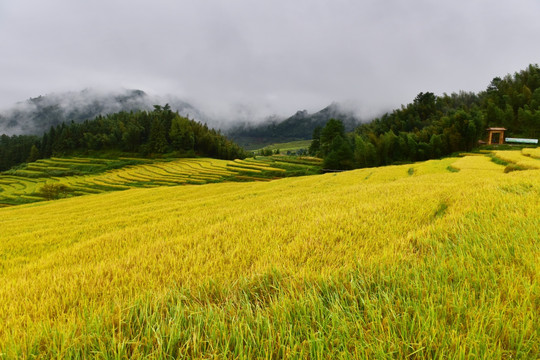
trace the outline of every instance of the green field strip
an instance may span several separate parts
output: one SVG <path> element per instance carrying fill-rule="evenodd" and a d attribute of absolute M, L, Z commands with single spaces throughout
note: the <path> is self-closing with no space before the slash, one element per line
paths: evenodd
<path fill-rule="evenodd" d="M 221 177 L 216 177 L 206 176 L 201 174 L 197 174 L 192 176 L 191 175 L 190 179 L 196 178 L 204 181 L 211 181 L 213 182 L 218 181 L 222 179 Z"/>
<path fill-rule="evenodd" d="M 62 162 L 85 163 L 93 162 L 97 159 L 89 158 L 63 158 L 51 157 L 50 159 L 51 161 Z"/>
<path fill-rule="evenodd" d="M 66 164 L 69 165 L 69 170 L 74 170 L 87 171 L 91 168 L 95 168 L 106 169 L 107 165 L 106 164 L 96 163 L 81 163 L 79 164 L 74 163 L 70 164 Z M 55 164 L 55 165 L 59 165 L 59 164 Z M 63 164 L 61 164 L 61 165 L 65 165 Z"/>
<path fill-rule="evenodd" d="M 103 191 L 98 189 L 87 187 L 71 187 L 71 189 L 73 193 L 77 193 L 79 195 L 93 194 L 102 193 Z"/>
<path fill-rule="evenodd" d="M 113 182 L 111 182 L 101 177 L 100 178 L 96 178 L 92 179 L 92 183 L 89 183 L 88 186 L 92 186 L 92 184 L 110 185 L 117 185 L 117 183 Z"/>
<path fill-rule="evenodd" d="M 37 188 L 35 185 L 30 187 L 27 186 L 22 192 L 24 194 L 31 194 L 36 192 Z"/>
<path fill-rule="evenodd" d="M 131 187 L 126 185 L 116 184 L 118 185 L 103 185 L 95 184 L 91 186 L 92 189 L 96 189 L 101 190 L 104 192 L 115 191 L 120 191 L 127 190 L 131 189 Z"/>
<path fill-rule="evenodd" d="M 117 182 L 109 182 L 102 179 L 95 179 L 93 184 L 89 184 L 88 187 L 93 188 L 102 188 L 106 187 L 119 189 L 120 190 L 125 190 L 130 188 L 126 186 Z"/>
<path fill-rule="evenodd" d="M 267 164 L 254 161 L 238 160 L 234 160 L 234 162 L 241 165 L 241 166 L 245 166 L 257 169 L 268 171 L 275 171 L 284 172 L 287 171 L 283 169 L 270 166 L 270 164 Z"/>
<path fill-rule="evenodd" d="M 228 176 L 232 174 L 232 173 L 225 168 L 223 167 L 218 167 L 220 168 L 214 167 L 210 164 L 204 164 L 203 167 L 205 169 L 219 175 Z"/>
<path fill-rule="evenodd" d="M 110 181 L 113 181 L 117 183 L 123 184 L 130 180 L 127 179 L 122 177 L 120 174 L 112 174 L 107 177 Z"/>
<path fill-rule="evenodd" d="M 200 168 L 200 164 L 196 163 L 188 162 L 184 162 L 182 165 L 186 168 L 193 170 L 198 170 L 197 166 L 195 165 L 199 165 L 198 167 Z"/>
<path fill-rule="evenodd" d="M 135 180 L 147 181 L 151 181 L 152 179 L 152 177 L 148 175 L 145 175 L 141 173 L 136 170 L 131 170 L 133 171 L 127 171 L 122 175 L 127 176 Z"/>
<path fill-rule="evenodd" d="M 144 170 L 156 176 L 165 177 L 169 179 L 174 179 L 178 177 L 178 174 L 174 174 L 166 172 L 164 169 L 154 166 L 153 165 L 151 169 L 150 166 L 146 166 Z"/>
<path fill-rule="evenodd" d="M 188 167 L 192 168 L 196 171 L 198 171 L 202 173 L 213 174 L 224 175 L 228 177 L 229 173 L 225 168 L 221 166 L 217 167 L 215 166 L 211 163 L 207 161 L 200 161 L 196 162 L 189 162 Z"/>
<path fill-rule="evenodd" d="M 249 168 L 247 167 L 243 167 L 236 165 L 231 164 L 227 166 L 229 169 L 233 169 L 239 172 L 246 172 L 261 173 L 262 171 L 258 169 Z"/>
<path fill-rule="evenodd" d="M 43 165 L 44 166 L 27 165 L 25 171 L 35 171 L 43 173 L 43 172 L 52 171 L 67 171 L 72 169 L 67 167 L 62 167 Z"/>
<path fill-rule="evenodd" d="M 163 168 L 165 172 L 166 171 L 172 173 L 181 173 L 185 171 L 185 167 L 182 166 L 182 164 L 175 163 L 171 163 L 170 165 L 165 168 Z"/>
<path fill-rule="evenodd" d="M 307 158 L 303 157 L 299 158 L 294 158 L 278 155 L 272 157 L 275 161 L 279 161 L 296 164 L 301 164 L 317 166 L 321 166 L 323 162 L 323 160 L 322 159 L 312 158 Z"/>
<path fill-rule="evenodd" d="M 119 160 L 131 160 L 145 162 L 151 162 L 151 160 L 143 158 L 127 157 L 118 157 Z"/>
<path fill-rule="evenodd" d="M 210 179 L 216 181 L 214 180 L 219 180 L 223 178 L 223 176 L 212 174 L 214 173 L 200 173 L 199 175 L 200 177 Z"/>
<path fill-rule="evenodd" d="M 117 177 L 123 180 L 123 181 L 131 183 L 136 182 L 146 182 L 149 180 L 146 178 L 140 178 L 132 177 L 128 174 L 117 174 Z"/>
<path fill-rule="evenodd" d="M 155 176 L 169 176 L 172 174 L 168 174 L 162 171 L 160 171 L 160 169 L 155 167 L 151 167 L 147 165 L 145 165 L 137 169 L 137 171 L 144 174 L 144 173 L 149 174 Z"/>
<path fill-rule="evenodd" d="M 239 176 L 235 176 L 235 179 L 241 180 L 254 181 L 260 181 L 267 182 L 273 180 L 269 178 L 264 178 L 252 176 L 248 176 L 238 175 Z"/>
<path fill-rule="evenodd" d="M 196 184 L 205 184 L 208 182 L 206 181 L 201 179 L 193 178 L 189 178 L 187 181 L 187 183 Z"/>
<path fill-rule="evenodd" d="M 184 171 L 178 171 L 172 168 L 172 167 L 170 168 L 160 168 L 162 171 L 173 176 L 182 176 L 184 173 Z"/>
<path fill-rule="evenodd" d="M 181 182 L 171 182 L 159 180 L 157 180 L 153 183 L 163 186 L 174 186 L 178 185 L 185 184 L 185 181 Z"/>
<path fill-rule="evenodd" d="M 27 169 L 33 170 L 31 169 L 34 168 L 40 170 L 40 171 L 44 169 L 42 168 L 47 168 L 51 166 L 51 164 L 41 163 L 33 162 L 35 163 L 31 163 L 26 166 L 26 170 Z"/>
<path fill-rule="evenodd" d="M 215 173 L 214 171 L 205 169 L 200 169 L 202 170 L 197 170 L 193 172 L 193 171 L 190 173 L 195 174 L 203 174 L 213 176 L 217 176 L 219 177 L 220 175 Z"/>
<path fill-rule="evenodd" d="M 7 194 L 2 194 L 1 198 L 6 199 L 13 200 L 17 200 L 19 197 L 19 195 Z"/>
<path fill-rule="evenodd" d="M 135 179 L 139 179 L 143 181 L 153 181 L 158 178 L 158 176 L 154 174 L 150 174 L 144 172 L 140 169 L 132 171 L 131 171 L 126 174 L 127 175 L 131 176 Z"/>
<path fill-rule="evenodd" d="M 226 164 L 221 164 L 217 165 L 217 166 L 211 163 L 207 162 L 203 163 L 201 163 L 201 166 L 204 170 L 209 171 L 220 174 L 227 174 L 231 172 L 226 168 Z"/>
<path fill-rule="evenodd" d="M 40 171 L 24 170 L 15 170 L 12 175 L 25 177 L 28 176 L 33 176 L 40 175 L 44 174 Z"/>
<path fill-rule="evenodd" d="M 179 178 L 181 177 L 155 177 L 150 181 L 157 182 L 178 183 L 182 183 L 186 181 L 187 178 L 185 177 Z"/>
<path fill-rule="evenodd" d="M 1 193 L 5 194 L 12 193 L 16 191 L 17 189 L 11 184 L 7 184 L 2 186 L 3 192 Z"/>
<path fill-rule="evenodd" d="M 25 195 L 21 195 L 18 197 L 25 199 L 35 201 L 43 201 L 44 198 L 39 196 Z"/>
<path fill-rule="evenodd" d="M 194 173 L 194 172 L 188 169 L 184 168 L 180 169 L 177 169 L 177 173 L 175 173 L 179 176 L 188 176 Z"/>
<path fill-rule="evenodd" d="M 110 174 L 106 177 L 105 177 L 101 179 L 106 179 L 107 182 L 112 182 L 112 184 L 118 184 L 123 185 L 126 181 L 127 180 L 122 178 L 117 174 Z"/>
<path fill-rule="evenodd" d="M 271 167 L 271 163 L 272 165 L 273 161 L 260 160 L 249 158 L 241 160 L 239 159 L 234 160 L 234 162 L 239 162 L 249 164 L 257 165 L 267 167 Z"/>
<path fill-rule="evenodd" d="M 275 164 L 279 166 L 289 167 L 293 166 L 296 168 L 300 167 L 304 169 L 307 169 L 315 167 L 315 165 L 306 164 L 302 163 L 295 163 L 280 161 L 275 161 Z"/>
<path fill-rule="evenodd" d="M 138 174 L 141 176 L 143 176 L 147 179 L 151 180 L 169 178 L 174 178 L 170 175 L 162 174 L 155 172 L 149 171 L 151 170 L 145 169 L 144 171 L 141 169 L 142 170 L 137 173 Z"/>
<path fill-rule="evenodd" d="M 247 164 L 242 162 L 239 162 L 235 160 L 236 161 L 229 162 L 227 166 L 231 166 L 230 165 L 239 167 L 244 168 L 246 168 L 258 170 L 265 170 L 266 167 L 263 166 L 263 167 L 256 165 Z"/>
<path fill-rule="evenodd" d="M 13 175 L 11 174 L 7 174 L 5 175 L 1 175 L 0 179 L 14 181 L 19 181 L 23 180 L 28 181 L 40 181 L 35 179 L 37 178 L 30 179 L 24 176 Z"/>
<path fill-rule="evenodd" d="M 23 190 L 23 189 L 27 187 L 20 182 L 15 182 L 11 184 L 10 183 L 11 187 L 12 187 L 17 191 Z"/>
<path fill-rule="evenodd" d="M 162 181 L 174 183 L 179 182 L 184 182 L 187 178 L 186 174 L 180 175 L 163 175 L 159 174 L 161 175 L 155 175 L 151 177 L 151 181 Z"/>

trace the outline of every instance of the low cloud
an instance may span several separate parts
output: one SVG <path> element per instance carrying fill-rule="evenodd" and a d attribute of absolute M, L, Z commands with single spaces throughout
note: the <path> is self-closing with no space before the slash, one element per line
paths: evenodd
<path fill-rule="evenodd" d="M 241 120 L 258 121 L 272 115 L 287 117 L 302 108 L 314 113 L 333 102 L 348 104 L 363 118 L 373 116 L 411 101 L 420 92 L 432 91 L 436 94 L 483 90 L 493 77 L 519 71 L 540 58 L 540 47 L 534 46 L 540 25 L 536 18 L 540 11 L 540 2 L 533 0 L 506 2 L 456 0 L 451 2 L 416 0 L 363 1 L 283 0 L 261 3 L 244 0 L 218 1 L 189 0 L 178 2 L 163 0 L 145 1 L 98 0 L 90 2 L 21 0 L 0 3 L 0 42 L 3 46 L 0 61 L 0 108 L 10 107 L 16 102 L 38 94 L 61 93 L 89 87 L 114 91 L 120 87 L 143 90 L 151 96 L 169 94 L 176 99 L 182 99 L 222 123 Z"/>

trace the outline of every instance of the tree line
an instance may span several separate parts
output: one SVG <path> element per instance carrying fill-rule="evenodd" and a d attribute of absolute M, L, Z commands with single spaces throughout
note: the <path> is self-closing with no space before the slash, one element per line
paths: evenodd
<path fill-rule="evenodd" d="M 324 167 L 330 169 L 348 169 L 386 165 L 395 163 L 428 160 L 461 151 L 469 151 L 478 145 L 478 141 L 484 137 L 486 127 L 501 126 L 508 128 L 508 136 L 536 138 L 540 137 L 540 70 L 538 65 L 530 65 L 527 69 L 501 78 L 497 77 L 493 79 L 485 91 L 479 93 L 463 92 L 437 96 L 431 92 L 419 93 L 413 102 L 358 127 L 351 133 L 346 133 L 340 120 L 332 119 L 323 127 L 316 128 L 313 133 L 313 140 L 309 150 L 310 154 L 324 158 Z"/>
<path fill-rule="evenodd" d="M 153 111 L 122 112 L 99 117 L 79 123 L 72 122 L 68 124 L 64 123 L 51 128 L 40 137 L 26 135 L 10 136 L 4 135 L 0 136 L 0 170 L 6 170 L 17 164 L 34 161 L 40 158 L 47 158 L 52 156 L 65 155 L 75 152 L 99 151 L 112 150 L 139 154 L 147 156 L 170 153 L 179 156 L 205 156 L 223 159 L 245 158 L 246 154 L 243 149 L 228 139 L 218 131 L 196 121 L 182 116 L 170 109 L 169 105 L 161 106 L 155 105 Z"/>

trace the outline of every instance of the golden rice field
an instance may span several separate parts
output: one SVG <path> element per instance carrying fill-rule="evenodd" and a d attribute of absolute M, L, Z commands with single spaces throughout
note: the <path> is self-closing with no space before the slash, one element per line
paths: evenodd
<path fill-rule="evenodd" d="M 526 169 L 540 169 L 540 163 L 539 159 L 534 157 L 537 153 L 532 151 L 526 151 L 529 149 L 524 149 L 522 150 L 493 151 L 494 156 L 502 160 L 515 165 L 521 168 Z"/>
<path fill-rule="evenodd" d="M 139 188 L 1 208 L 0 212 L 0 358 L 160 359 L 195 358 L 279 359 L 283 358 L 362 359 L 535 359 L 540 357 L 540 169 L 504 172 L 505 166 L 496 164 L 486 154 L 312 176 L 287 178 L 266 182 L 225 182 L 200 185 Z M 165 171 L 151 166 L 145 171 L 168 175 Z M 149 173 L 140 172 L 141 180 Z"/>
<path fill-rule="evenodd" d="M 522 149 L 522 151 L 523 155 L 532 157 L 538 159 L 540 159 L 540 147 L 536 148 L 526 148 Z"/>

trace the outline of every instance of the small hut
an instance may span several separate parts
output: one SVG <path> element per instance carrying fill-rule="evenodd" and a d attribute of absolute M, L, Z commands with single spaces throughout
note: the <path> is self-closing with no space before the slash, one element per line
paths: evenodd
<path fill-rule="evenodd" d="M 486 142 L 490 145 L 497 144 L 503 144 L 504 142 L 504 133 L 507 129 L 506 128 L 498 127 L 491 127 L 487 129 L 488 133 L 488 142 Z"/>

